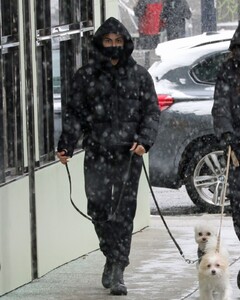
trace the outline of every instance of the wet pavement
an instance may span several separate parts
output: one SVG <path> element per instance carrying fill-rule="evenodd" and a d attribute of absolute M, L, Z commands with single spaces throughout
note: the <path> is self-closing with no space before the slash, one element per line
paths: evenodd
<path fill-rule="evenodd" d="M 125 275 L 125 282 L 128 288 L 128 295 L 122 299 L 141 300 L 149 299 L 163 300 L 198 299 L 199 295 L 198 290 L 197 272 L 195 264 L 187 264 L 179 253 L 175 245 L 171 239 L 159 216 L 151 216 L 150 226 L 133 235 L 132 248 L 130 258 L 131 264 L 126 268 Z M 109 290 L 103 288 L 101 284 L 101 273 L 105 262 L 102 253 L 97 250 L 77 259 L 50 272 L 46 275 L 2 297 L 2 300 L 15 300 L 19 299 L 28 300 L 85 300 L 89 299 L 102 300 L 109 300 L 119 298 L 119 296 L 113 296 L 109 295 Z M 194 226 L 200 221 L 212 222 L 217 228 L 220 224 L 220 215 L 216 214 L 200 214 L 196 215 L 172 216 L 166 216 L 165 219 L 172 234 L 183 251 L 185 258 L 192 260 L 197 259 L 197 246 L 194 239 Z M 221 238 L 228 249 L 230 256 L 230 277 L 233 290 L 233 296 L 232 300 L 240 299 L 240 292 L 237 287 L 236 282 L 236 277 L 240 267 L 240 244 L 235 235 L 232 224 L 232 220 L 230 216 L 224 216 L 222 226 L 222 231 Z"/>

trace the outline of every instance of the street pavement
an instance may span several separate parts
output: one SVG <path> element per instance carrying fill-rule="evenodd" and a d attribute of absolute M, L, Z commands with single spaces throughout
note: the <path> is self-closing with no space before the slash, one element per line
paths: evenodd
<path fill-rule="evenodd" d="M 195 264 L 189 264 L 183 259 L 166 229 L 160 217 L 156 215 L 151 217 L 150 222 L 150 226 L 133 235 L 132 248 L 130 258 L 131 264 L 126 268 L 125 275 L 125 282 L 128 288 L 128 295 L 122 299 L 141 300 L 168 300 L 199 299 L 197 272 Z M 89 300 L 112 300 L 120 297 L 109 295 L 109 290 L 105 289 L 101 286 L 101 275 L 104 263 L 104 258 L 100 250 L 92 252 L 50 272 L 46 275 L 2 297 L 2 300 L 16 300 L 20 299 L 27 300 Z M 165 216 L 165 220 L 172 234 L 183 251 L 185 258 L 192 260 L 197 259 L 197 246 L 194 239 L 194 226 L 200 221 L 210 222 L 219 228 L 220 224 L 220 214 L 188 214 L 186 215 Z M 233 228 L 231 216 L 223 216 L 221 238 L 226 246 L 230 254 L 230 277 L 233 290 L 233 296 L 232 300 L 240 299 L 240 292 L 237 287 L 236 282 L 237 274 L 240 268 L 240 245 Z"/>
<path fill-rule="evenodd" d="M 173 215 L 195 214 L 200 213 L 200 209 L 191 201 L 187 193 L 185 186 L 183 186 L 179 189 L 172 189 L 152 187 L 156 200 L 161 211 L 165 215 L 170 215 L 175 216 Z M 150 202 L 150 206 L 151 214 L 155 215 L 159 213 L 158 212 L 155 203 L 151 195 L 149 191 Z"/>

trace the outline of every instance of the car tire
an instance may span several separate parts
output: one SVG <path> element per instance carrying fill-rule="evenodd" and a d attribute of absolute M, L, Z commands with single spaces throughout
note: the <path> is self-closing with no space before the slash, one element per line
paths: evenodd
<path fill-rule="evenodd" d="M 220 149 L 218 145 L 209 143 L 205 145 L 201 142 L 196 145 L 192 158 L 189 162 L 185 175 L 185 184 L 187 192 L 189 196 L 195 205 L 202 211 L 212 213 L 216 213 L 221 212 L 223 199 L 222 201 L 220 195 L 224 193 L 224 189 L 226 166 L 226 158 L 224 154 L 224 151 Z M 226 197 L 224 201 L 224 210 L 229 208 L 231 202 Z M 226 195 L 227 197 L 227 190 Z"/>

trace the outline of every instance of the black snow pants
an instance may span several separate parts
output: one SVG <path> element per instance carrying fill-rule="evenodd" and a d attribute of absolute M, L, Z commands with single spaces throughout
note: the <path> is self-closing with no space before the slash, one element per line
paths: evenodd
<path fill-rule="evenodd" d="M 136 210 L 137 194 L 142 165 L 142 157 L 133 154 L 129 173 L 128 169 L 131 155 L 129 150 L 121 151 L 106 151 L 86 150 L 84 164 L 85 188 L 88 201 L 88 213 L 92 218 L 99 241 L 100 249 L 106 257 L 109 262 L 114 263 L 118 263 L 125 268 L 129 263 L 129 255 L 130 251 L 133 227 L 133 222 Z M 123 195 L 119 203 L 120 196 L 123 188 L 123 182 L 127 179 Z M 106 221 L 115 211 L 117 216 L 112 220 Z"/>
<path fill-rule="evenodd" d="M 235 168 L 231 167 L 230 166 L 229 177 L 229 195 L 232 212 L 233 223 L 235 232 L 240 242 L 240 167 Z"/>

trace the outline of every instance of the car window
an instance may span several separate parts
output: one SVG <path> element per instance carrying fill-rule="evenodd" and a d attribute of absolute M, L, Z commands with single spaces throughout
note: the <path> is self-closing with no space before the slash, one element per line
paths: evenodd
<path fill-rule="evenodd" d="M 198 63 L 192 68 L 190 73 L 194 80 L 200 83 L 204 83 L 213 84 L 216 82 L 217 75 L 222 64 L 229 54 L 229 51 L 224 51 L 226 52 L 216 53 L 206 58 Z"/>
<path fill-rule="evenodd" d="M 164 80 L 168 80 L 168 81 L 178 85 L 180 86 L 182 85 L 186 85 L 189 76 L 188 75 L 188 67 L 184 66 L 182 67 L 172 67 L 172 69 L 167 72 L 160 78 L 159 79 L 157 75 L 156 78 L 157 81 Z"/>

